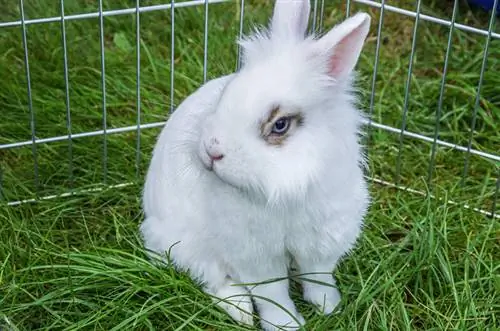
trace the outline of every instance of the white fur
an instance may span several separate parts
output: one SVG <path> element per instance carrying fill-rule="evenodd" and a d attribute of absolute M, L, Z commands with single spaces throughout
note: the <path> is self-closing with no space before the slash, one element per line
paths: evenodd
<path fill-rule="evenodd" d="M 325 313 L 331 313 L 341 300 L 331 273 L 340 258 L 351 250 L 360 234 L 369 199 L 366 183 L 363 178 L 363 152 L 358 142 L 362 115 L 355 107 L 351 89 L 351 71 L 359 55 L 370 22 L 368 14 L 359 14 L 335 28 L 343 34 L 328 33 L 320 39 L 304 36 L 309 10 L 309 1 L 292 1 L 277 1 L 270 31 L 261 31 L 241 42 L 244 48 L 244 64 L 240 72 L 210 81 L 185 100 L 168 120 L 155 147 L 144 189 L 143 204 L 146 217 L 140 228 L 147 248 L 159 254 L 169 252 L 171 260 L 180 269 L 188 271 L 232 318 L 242 323 L 252 324 L 253 307 L 248 294 L 254 299 L 264 330 L 274 330 L 281 325 L 293 331 L 305 322 L 288 294 L 288 279 L 257 285 L 237 286 L 242 283 L 255 283 L 286 277 L 292 259 L 298 266 L 298 271 L 316 282 L 303 281 L 304 298 L 316 305 Z M 260 123 L 276 104 L 283 110 L 300 110 L 304 115 L 304 124 L 289 136 L 282 146 L 269 146 L 260 135 Z M 212 172 L 207 150 L 224 155 L 223 159 L 214 162 Z M 336 52 L 335 44 L 354 45 L 351 52 Z"/>

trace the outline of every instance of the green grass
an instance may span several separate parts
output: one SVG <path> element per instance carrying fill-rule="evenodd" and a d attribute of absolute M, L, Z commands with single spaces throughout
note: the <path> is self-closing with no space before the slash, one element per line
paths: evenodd
<path fill-rule="evenodd" d="M 0 221 L 4 229 L 0 253 L 6 257 L 2 274 L 3 298 L 0 302 L 1 313 L 20 329 L 142 329 L 174 330 L 186 325 L 186 329 L 223 330 L 240 329 L 223 313 L 212 306 L 210 298 L 206 296 L 184 275 L 154 267 L 147 261 L 139 245 L 136 231 L 140 216 L 136 189 L 125 189 L 75 198 L 66 202 L 44 202 L 37 206 L 24 205 L 18 208 L 3 208 Z M 412 198 L 403 193 L 379 187 L 366 230 L 358 247 L 340 266 L 336 273 L 343 297 L 342 312 L 330 318 L 322 318 L 294 292 L 294 298 L 308 321 L 307 330 L 349 330 L 366 328 L 370 330 L 491 330 L 498 322 L 498 252 L 495 247 L 495 221 L 433 200 Z"/>
<path fill-rule="evenodd" d="M 141 131 L 139 160 L 137 164 L 137 132 L 107 135 L 107 168 L 103 169 L 103 136 L 73 139 L 70 159 L 68 141 L 37 145 L 39 184 L 37 192 L 31 146 L 0 150 L 1 197 L 5 202 L 119 183 L 136 182 L 130 186 L 12 207 L 0 203 L 0 329 L 7 324 L 14 330 L 65 329 L 131 330 L 160 329 L 241 330 L 185 275 L 153 266 L 145 258 L 136 229 L 141 220 L 140 193 L 142 180 L 159 128 Z M 371 189 L 374 199 L 363 236 L 354 252 L 343 261 L 336 273 L 343 298 L 340 314 L 323 318 L 300 299 L 300 288 L 294 287 L 293 295 L 307 321 L 306 330 L 496 330 L 500 308 L 500 253 L 498 221 L 445 201 L 450 200 L 490 211 L 494 208 L 496 179 L 500 172 L 500 163 L 471 155 L 467 177 L 462 181 L 465 153 L 438 147 L 432 181 L 427 181 L 431 144 L 406 137 L 400 151 L 398 135 L 370 128 L 368 144 L 371 176 L 392 182 L 398 177 L 401 186 L 433 193 L 435 200 L 373 183 Z M 171 101 L 177 105 L 203 82 L 203 7 L 178 9 L 175 19 L 175 75 L 174 100 L 170 100 L 170 11 L 150 12 L 141 15 L 141 122 L 146 123 L 166 120 Z M 63 61 L 60 23 L 27 26 L 27 32 L 37 138 L 67 135 Z M 98 19 L 66 21 L 68 49 L 72 133 L 102 129 L 102 100 Z M 439 138 L 456 144 L 467 145 L 486 37 L 455 30 L 441 114 Z M 135 15 L 104 17 L 106 56 L 107 127 L 111 128 L 137 124 L 136 92 Z M 375 90 L 373 117 L 379 123 L 401 127 L 414 20 L 386 11 Z M 447 40 L 448 28 L 420 21 L 411 82 L 406 129 L 433 137 Z M 0 29 L 0 144 L 31 140 L 20 26 Z M 471 147 L 497 155 L 500 144 L 500 41 L 492 39 Z M 239 0 L 210 6 L 208 75 L 209 79 L 234 71 L 237 51 L 234 43 L 239 27 Z M 351 11 L 368 10 L 374 17 L 372 31 L 359 65 L 360 104 L 369 112 L 379 11 L 354 3 Z M 252 23 L 265 24 L 272 8 L 266 0 L 252 0 L 245 7 L 245 32 Z M 27 19 L 58 15 L 58 1 L 27 2 L 25 12 Z M 488 15 L 461 6 L 457 21 L 484 29 L 488 24 Z M 423 1 L 423 13 L 443 18 L 451 17 L 452 2 Z M 326 1 L 325 26 L 330 27 L 345 15 L 344 1 Z M 66 15 L 97 11 L 97 1 L 66 1 Z M 0 22 L 20 19 L 15 2 L 0 0 Z M 135 6 L 135 1 L 104 1 L 105 10 Z M 415 1 L 397 1 L 405 9 L 415 10 Z M 401 164 L 399 176 L 395 168 L 401 150 Z M 140 2 L 143 6 L 162 3 L 157 0 Z"/>

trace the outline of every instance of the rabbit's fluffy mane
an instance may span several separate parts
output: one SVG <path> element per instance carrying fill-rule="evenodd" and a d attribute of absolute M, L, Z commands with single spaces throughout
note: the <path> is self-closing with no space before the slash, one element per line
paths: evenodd
<path fill-rule="evenodd" d="M 308 66 L 314 70 L 306 70 L 309 76 L 317 72 L 315 81 L 318 83 L 318 88 L 324 88 L 328 89 L 333 87 L 340 93 L 335 93 L 336 96 L 341 95 L 345 102 L 352 105 L 356 104 L 357 100 L 356 96 L 357 88 L 355 84 L 357 76 L 355 71 L 351 72 L 349 76 L 340 81 L 331 76 L 326 74 L 328 65 L 324 58 L 311 56 L 312 52 L 308 52 L 315 41 L 321 38 L 323 34 L 319 33 L 306 34 L 303 38 L 285 38 L 278 36 L 273 36 L 272 29 L 262 26 L 254 26 L 252 32 L 246 35 L 242 35 L 237 42 L 241 49 L 241 55 L 242 65 L 240 70 L 246 68 L 261 64 L 272 57 L 280 58 L 281 61 L 288 61 L 292 65 L 301 65 L 305 64 L 294 62 L 294 58 L 308 58 Z"/>
<path fill-rule="evenodd" d="M 265 27 L 255 26 L 252 33 L 243 36 L 237 41 L 242 50 L 242 61 L 244 66 L 252 65 L 254 63 L 259 63 L 268 57 L 282 53 L 288 50 L 300 51 L 305 49 L 305 44 L 310 44 L 315 39 L 313 35 L 307 35 L 304 39 L 292 38 L 284 38 L 276 36 L 273 36 L 271 29 Z"/>

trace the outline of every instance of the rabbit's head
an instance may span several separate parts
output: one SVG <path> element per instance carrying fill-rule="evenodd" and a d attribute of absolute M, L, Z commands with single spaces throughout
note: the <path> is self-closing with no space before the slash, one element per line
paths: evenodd
<path fill-rule="evenodd" d="M 360 115 L 354 106 L 351 90 L 351 76 L 369 30 L 370 18 L 367 14 L 360 13 L 348 19 L 320 37 L 306 36 L 310 7 L 309 0 L 277 0 L 269 29 L 259 31 L 240 41 L 243 51 L 243 64 L 241 69 L 226 86 L 214 111 L 204 124 L 198 152 L 202 162 L 224 182 L 240 189 L 264 195 L 267 200 L 276 202 L 285 199 L 303 197 L 311 186 L 319 183 L 335 171 L 335 167 L 354 168 L 362 159 L 357 144 Z"/>

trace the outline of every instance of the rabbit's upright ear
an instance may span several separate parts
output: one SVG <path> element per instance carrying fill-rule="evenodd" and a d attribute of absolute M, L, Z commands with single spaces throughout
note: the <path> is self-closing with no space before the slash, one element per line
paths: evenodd
<path fill-rule="evenodd" d="M 308 24 L 310 9 L 310 0 L 276 0 L 273 15 L 271 22 L 271 33 L 273 38 L 284 39 L 300 40 L 304 39 Z"/>
<path fill-rule="evenodd" d="M 371 19 L 369 15 L 365 13 L 358 13 L 335 27 L 314 43 L 315 53 L 320 53 L 327 56 L 329 75 L 337 80 L 342 79 L 349 75 L 354 68 L 358 60 L 366 38 L 369 32 Z"/>

